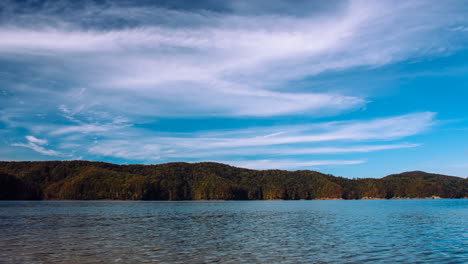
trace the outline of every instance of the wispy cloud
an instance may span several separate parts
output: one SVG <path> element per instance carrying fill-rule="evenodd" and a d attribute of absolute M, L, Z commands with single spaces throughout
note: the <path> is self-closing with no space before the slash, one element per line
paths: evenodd
<path fill-rule="evenodd" d="M 239 167 L 253 169 L 262 169 L 260 170 L 269 169 L 279 169 L 302 168 L 308 168 L 317 166 L 330 165 L 348 165 L 361 164 L 367 161 L 363 160 L 318 160 L 306 161 L 284 160 L 280 160 L 276 159 L 274 160 L 264 160 L 242 161 L 214 161 L 228 164 Z"/>
<path fill-rule="evenodd" d="M 468 32 L 468 26 L 459 26 L 452 28 L 453 31 L 457 31 Z"/>
<path fill-rule="evenodd" d="M 141 144 L 141 142 L 133 142 L 122 140 L 111 140 L 90 147 L 88 151 L 92 154 L 103 156 L 109 156 L 131 160 L 140 160 L 148 162 L 154 162 L 160 160 L 160 146 L 157 144 Z"/>
<path fill-rule="evenodd" d="M 39 139 L 33 136 L 28 135 L 28 136 L 24 137 L 30 142 L 38 145 L 43 145 L 47 144 L 47 140 L 41 139 Z"/>
<path fill-rule="evenodd" d="M 72 1 L 43 1 L 35 4 L 4 0 L 0 4 L 0 65 L 7 65 L 0 68 L 0 128 L 4 134 L 10 133 L 7 145 L 29 148 L 39 153 L 52 156 L 106 158 L 149 163 L 177 160 L 223 160 L 241 166 L 256 168 L 281 168 L 356 164 L 366 161 L 343 155 L 395 149 L 407 149 L 419 146 L 413 143 L 401 143 L 402 139 L 422 134 L 436 124 L 435 113 L 423 108 L 398 113 L 391 109 L 370 113 L 365 108 L 377 98 L 357 87 L 344 82 L 335 83 L 330 80 L 342 71 L 367 71 L 397 63 L 448 55 L 465 48 L 466 10 L 459 2 L 421 1 L 304 1 L 293 3 L 278 1 L 225 1 L 207 4 L 173 4 L 102 1 L 72 7 Z M 204 121 L 180 132 L 177 127 L 159 128 L 159 119 L 172 119 L 180 123 L 183 118 L 205 120 L 213 117 L 233 121 L 229 128 L 215 129 Z M 324 83 L 307 81 L 324 77 Z M 296 83 L 303 81 L 305 85 L 296 88 Z"/>
<path fill-rule="evenodd" d="M 103 124 L 105 125 L 97 124 L 82 124 L 84 125 L 80 125 L 64 126 L 62 127 L 50 132 L 51 135 L 58 135 L 74 133 L 82 133 L 86 134 L 100 132 L 104 132 L 109 131 L 113 129 L 119 128 L 122 126 L 117 126 L 110 124 Z"/>
<path fill-rule="evenodd" d="M 175 158 L 209 158 L 219 156 L 239 156 L 244 157 L 260 155 L 277 156 L 292 156 L 297 155 L 320 154 L 335 154 L 358 153 L 363 153 L 386 150 L 412 148 L 420 146 L 420 144 L 402 143 L 394 143 L 396 144 L 374 145 L 361 145 L 345 147 L 305 147 L 301 146 L 291 147 L 285 147 L 249 148 L 235 148 L 219 150 L 201 150 L 197 149 L 197 151 L 189 150 L 177 152 L 173 151 L 169 151 L 163 154 L 164 157 Z"/>
<path fill-rule="evenodd" d="M 24 137 L 26 138 L 28 142 L 26 143 L 15 143 L 11 144 L 12 146 L 29 148 L 41 154 L 47 155 L 50 156 L 59 156 L 63 155 L 63 154 L 57 151 L 49 149 L 46 149 L 43 145 L 47 145 L 47 140 L 37 138 L 33 136 L 28 136 Z"/>
<path fill-rule="evenodd" d="M 370 120 L 360 120 L 336 122 L 319 123 L 297 126 L 284 126 L 221 131 L 210 130 L 170 137 L 156 136 L 154 131 L 128 131 L 123 138 L 118 136 L 109 137 L 90 146 L 87 151 L 93 154 L 150 162 L 177 159 L 188 159 L 204 160 L 216 157 L 229 157 L 233 158 L 250 157 L 257 159 L 262 156 L 276 156 L 276 158 L 320 154 L 330 155 L 348 153 L 362 153 L 392 149 L 413 148 L 421 144 L 400 143 L 374 144 L 378 142 L 396 140 L 422 133 L 434 125 L 434 113 L 425 112 Z M 360 141 L 373 142 L 373 144 L 363 145 L 354 145 Z M 348 146 L 338 147 L 344 144 Z M 309 146 L 315 144 L 320 146 Z"/>
<path fill-rule="evenodd" d="M 81 98 L 56 98 L 61 102 L 71 102 L 93 108 L 103 102 L 109 110 L 116 111 L 122 107 L 134 115 L 169 116 L 265 116 L 306 114 L 314 116 L 332 114 L 358 109 L 366 104 L 366 97 L 341 92 L 347 87 L 338 87 L 326 93 L 314 92 L 314 86 L 306 92 L 294 92 L 284 88 L 287 82 L 329 71 L 337 71 L 359 66 L 375 67 L 428 54 L 443 54 L 458 47 L 443 40 L 437 48 L 440 37 L 433 34 L 451 26 L 449 18 L 441 15 L 440 7 L 455 14 L 457 10 L 448 6 L 432 6 L 433 2 L 414 1 L 406 3 L 396 3 L 389 1 L 353 1 L 336 7 L 335 12 L 313 12 L 301 15 L 281 14 L 248 15 L 205 11 L 204 15 L 182 10 L 176 11 L 154 6 L 124 8 L 110 4 L 105 6 L 91 5 L 84 9 L 77 9 L 72 16 L 88 18 L 92 26 L 84 25 L 65 16 L 58 16 L 52 4 L 39 11 L 25 11 L 18 18 L 10 17 L 0 28 L 0 51 L 7 59 L 18 61 L 16 54 L 21 56 L 20 62 L 37 61 L 37 56 L 56 62 L 45 69 L 37 68 L 42 78 L 54 78 L 57 74 L 88 88 Z M 105 27 L 116 19 L 129 20 L 125 26 Z M 153 12 L 171 19 L 169 24 L 153 18 Z M 426 15 L 417 15 L 423 7 Z"/>
<path fill-rule="evenodd" d="M 351 140 L 351 141 L 374 140 L 388 140 L 406 137 L 420 133 L 427 129 L 434 124 L 434 119 L 435 113 L 429 112 L 425 112 L 386 118 L 382 118 L 365 121 L 350 121 L 323 123 L 318 126 L 323 128 L 317 131 L 313 125 L 311 130 L 302 131 L 296 134 L 284 133 L 266 137 L 262 136 L 218 138 L 220 137 L 193 137 L 187 138 L 175 137 L 159 138 L 163 142 L 171 142 L 172 145 L 195 149 L 233 147 L 248 147 L 287 144 Z"/>

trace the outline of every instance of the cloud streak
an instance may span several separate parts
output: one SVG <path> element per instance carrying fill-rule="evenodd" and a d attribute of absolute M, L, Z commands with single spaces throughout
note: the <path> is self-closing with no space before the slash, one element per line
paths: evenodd
<path fill-rule="evenodd" d="M 257 160 L 267 156 L 277 159 L 284 159 L 284 157 L 299 157 L 299 161 L 310 155 L 337 155 L 349 153 L 365 153 L 384 150 L 414 148 L 421 144 L 392 142 L 384 144 L 377 144 L 383 141 L 392 141 L 420 134 L 431 128 L 435 123 L 434 118 L 435 114 L 430 112 L 424 112 L 399 116 L 368 120 L 360 120 L 336 122 L 319 123 L 297 126 L 285 126 L 245 129 L 225 131 L 215 131 L 211 130 L 170 137 L 163 137 L 154 135 L 155 132 L 134 131 L 125 133 L 124 137 L 115 136 L 97 142 L 86 150 L 91 154 L 152 162 L 159 162 L 167 160 L 210 160 L 214 157 L 222 157 L 233 160 L 246 157 Z M 356 145 L 356 142 L 373 142 L 365 145 Z M 318 163 L 313 166 L 319 166 L 322 164 Z M 128 140 L 129 136 L 133 140 Z"/>
<path fill-rule="evenodd" d="M 41 139 L 39 139 L 33 136 L 27 136 L 24 138 L 26 138 L 28 142 L 26 143 L 14 143 L 10 145 L 12 146 L 29 148 L 41 154 L 49 156 L 63 156 L 63 154 L 57 151 L 49 149 L 47 149 L 43 146 L 41 145 L 45 145 L 47 144 L 47 140 Z"/>
<path fill-rule="evenodd" d="M 219 138 L 215 137 L 181 138 L 171 137 L 165 138 L 161 138 L 162 141 L 169 142 L 177 146 L 199 149 L 208 148 L 239 147 L 249 147 L 273 145 L 288 144 L 334 141 L 388 140 L 397 139 L 414 135 L 422 132 L 434 124 L 434 119 L 435 113 L 429 112 L 424 112 L 387 118 L 381 118 L 368 121 L 350 121 L 323 123 L 318 125 L 326 132 L 309 131 L 306 133 L 292 134 L 284 133 L 266 137 L 264 136 Z"/>
<path fill-rule="evenodd" d="M 163 154 L 165 157 L 178 158 L 204 158 L 216 156 L 240 156 L 244 157 L 249 156 L 263 155 L 276 156 L 292 156 L 297 155 L 320 154 L 335 154 L 358 153 L 365 153 L 386 150 L 412 148 L 420 146 L 420 144 L 402 143 L 394 143 L 396 144 L 374 145 L 361 145 L 346 147 L 280 147 L 258 148 L 253 149 L 247 148 L 239 148 L 220 150 L 213 150 L 205 151 L 201 150 L 193 151 L 189 150 L 176 153 L 167 152 Z"/>
<path fill-rule="evenodd" d="M 36 69 L 45 78 L 55 78 L 51 73 L 62 75 L 87 88 L 81 99 L 56 98 L 61 101 L 93 107 L 103 101 L 112 112 L 123 106 L 133 115 L 172 116 L 253 116 L 264 117 L 282 115 L 307 114 L 313 116 L 331 115 L 361 108 L 368 102 L 365 97 L 342 93 L 348 87 L 336 87 L 335 92 L 317 93 L 313 86 L 305 92 L 296 92 L 285 89 L 288 82 L 330 71 L 338 71 L 359 66 L 376 67 L 428 54 L 440 54 L 456 48 L 456 45 L 436 48 L 438 41 L 434 34 L 451 25 L 449 20 L 428 2 L 395 3 L 388 1 L 352 1 L 343 5 L 336 5 L 336 12 L 313 13 L 300 15 L 282 14 L 247 15 L 232 13 L 218 13 L 209 11 L 204 15 L 182 10 L 177 11 L 153 6 L 125 8 L 110 4 L 106 6 L 92 5 L 71 15 L 81 16 L 93 21 L 92 26 L 80 24 L 65 16 L 57 16 L 51 4 L 40 12 L 24 12 L 21 17 L 27 17 L 21 24 L 11 17 L 0 29 L 0 53 L 12 60 L 20 56 L 22 62 L 42 58 L 67 67 Z M 117 18 L 133 21 L 122 27 L 102 27 Z M 170 18 L 171 23 L 157 22 L 150 16 L 152 12 Z M 425 11 L 425 16 L 415 15 L 422 7 Z M 447 12 L 457 12 L 445 6 Z M 50 18 L 43 20 L 45 14 Z"/>
<path fill-rule="evenodd" d="M 367 159 L 351 157 L 372 152 L 414 148 L 423 145 L 406 142 L 407 138 L 423 134 L 437 124 L 435 113 L 424 107 L 400 111 L 375 107 L 376 96 L 362 87 L 368 80 L 358 74 L 371 72 L 380 67 L 449 55 L 464 48 L 467 24 L 466 9 L 456 2 L 422 1 L 399 2 L 391 1 L 301 1 L 293 4 L 281 1 L 229 1 L 194 4 L 188 2 L 167 4 L 160 1 L 156 4 L 108 1 L 90 2 L 77 7 L 71 0 L 19 4 L 15 1 L 1 1 L 0 10 L 0 134 L 9 141 L 5 145 L 27 148 L 44 155 L 60 157 L 82 156 L 86 158 L 153 163 L 180 160 L 189 161 L 212 160 L 227 161 L 234 165 L 256 168 L 283 168 L 363 164 Z M 360 82 L 359 86 L 340 80 L 340 73 L 355 73 Z"/>
<path fill-rule="evenodd" d="M 217 161 L 219 162 L 229 164 L 233 166 L 251 169 L 257 169 L 261 170 L 272 169 L 282 169 L 312 167 L 328 165 L 350 165 L 361 164 L 365 162 L 365 160 L 324 160 L 302 161 L 302 162 L 291 160 L 256 160 L 252 161 Z"/>

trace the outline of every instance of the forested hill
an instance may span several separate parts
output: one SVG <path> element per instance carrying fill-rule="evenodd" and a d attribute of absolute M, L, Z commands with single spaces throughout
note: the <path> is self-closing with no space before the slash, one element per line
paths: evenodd
<path fill-rule="evenodd" d="M 246 200 L 291 199 L 355 199 L 378 198 L 425 198 L 437 196 L 443 198 L 457 198 L 468 197 L 468 179 L 427 173 L 418 171 L 392 175 L 379 179 L 350 179 L 328 175 L 313 171 L 250 170 L 212 162 L 196 163 L 171 163 L 156 165 L 118 165 L 100 162 L 78 161 L 49 161 L 45 162 L 0 162 L 0 200 L 57 199 L 82 200 L 114 199 L 119 200 Z"/>

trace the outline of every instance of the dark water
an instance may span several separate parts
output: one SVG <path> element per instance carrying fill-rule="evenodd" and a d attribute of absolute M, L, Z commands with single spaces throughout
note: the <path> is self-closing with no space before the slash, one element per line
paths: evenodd
<path fill-rule="evenodd" d="M 457 263 L 468 263 L 468 199 L 460 200 L 382 200 L 360 201 L 243 201 L 221 202 L 47 202 L 16 202 L 12 201 L 0 202 L 0 263 L 237 263 Z"/>

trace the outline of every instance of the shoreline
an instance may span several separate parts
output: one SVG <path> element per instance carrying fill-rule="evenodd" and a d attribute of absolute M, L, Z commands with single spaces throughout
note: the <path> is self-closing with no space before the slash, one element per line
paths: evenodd
<path fill-rule="evenodd" d="M 80 200 L 64 199 L 26 200 L 0 200 L 0 202 L 7 201 L 33 201 L 56 202 L 219 202 L 250 201 L 358 201 L 363 200 L 361 201 L 382 200 L 449 200 L 464 199 L 468 199 L 468 197 L 452 198 L 434 197 L 426 197 L 410 198 L 406 197 L 390 198 L 380 198 L 364 197 L 360 199 L 327 198 L 309 199 L 288 200 L 286 199 L 276 199 L 254 200 L 199 200 L 126 200 L 110 199 L 88 200 Z"/>

